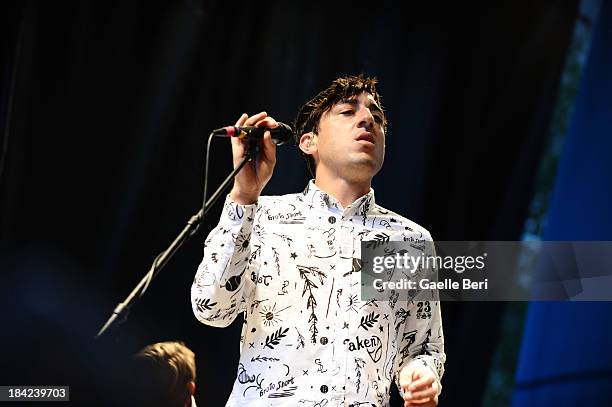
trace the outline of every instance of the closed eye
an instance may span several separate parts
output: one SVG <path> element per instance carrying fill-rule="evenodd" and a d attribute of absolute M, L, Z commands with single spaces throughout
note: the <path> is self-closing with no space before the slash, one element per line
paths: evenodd
<path fill-rule="evenodd" d="M 384 119 L 382 115 L 376 113 L 372 116 L 374 117 L 374 121 L 378 124 L 381 125 L 384 123 Z M 341 115 L 351 115 L 355 114 L 355 110 L 353 109 L 350 109 L 346 110 L 342 110 L 338 113 Z"/>

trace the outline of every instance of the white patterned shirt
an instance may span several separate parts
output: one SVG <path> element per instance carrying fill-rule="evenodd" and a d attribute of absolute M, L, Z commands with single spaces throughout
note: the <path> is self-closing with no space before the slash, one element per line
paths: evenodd
<path fill-rule="evenodd" d="M 322 191 L 311 181 L 304 192 L 280 196 L 261 196 L 256 204 L 240 206 L 227 197 L 219 224 L 206 238 L 204 256 L 192 285 L 191 298 L 194 315 L 204 324 L 219 327 L 228 326 L 240 312 L 245 316 L 241 339 L 241 353 L 236 379 L 227 406 L 296 406 L 321 407 L 344 406 L 388 406 L 390 386 L 404 365 L 418 363 L 431 368 L 439 382 L 443 374 L 445 358 L 439 301 L 411 301 L 392 290 L 388 301 L 360 301 L 361 242 L 382 233 L 392 241 L 432 240 L 428 231 L 415 223 L 375 204 L 373 189 L 344 209 L 336 199 Z"/>

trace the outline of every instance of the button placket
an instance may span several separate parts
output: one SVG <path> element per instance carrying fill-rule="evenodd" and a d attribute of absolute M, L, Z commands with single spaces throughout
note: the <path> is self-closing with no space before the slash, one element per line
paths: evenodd
<path fill-rule="evenodd" d="M 348 329 L 343 328 L 339 336 L 339 340 L 343 343 L 338 344 L 340 352 L 343 356 L 341 359 L 341 372 L 337 385 L 337 390 L 339 394 L 344 394 L 349 385 L 348 377 L 351 371 L 350 364 L 351 356 L 347 349 L 344 340 L 353 338 L 354 334 L 353 330 L 355 325 L 353 321 L 354 317 L 350 302 L 354 300 L 354 288 L 352 284 L 355 280 L 352 272 L 353 254 L 353 242 L 354 238 L 352 232 L 353 224 L 343 219 L 340 228 L 342 257 L 339 262 L 343 293 L 343 301 L 341 309 L 342 322 L 341 323 L 344 328 L 345 321 L 350 325 Z"/>
<path fill-rule="evenodd" d="M 321 319 L 325 323 L 320 327 L 317 347 L 320 349 L 321 361 L 324 365 L 325 372 L 320 375 L 320 381 L 317 381 L 312 390 L 317 392 L 321 396 L 332 398 L 341 394 L 334 390 L 343 386 L 337 381 L 342 380 L 342 371 L 343 362 L 339 359 L 342 354 L 339 347 L 340 337 L 342 334 L 340 328 L 342 325 L 343 316 L 341 312 L 337 312 L 337 293 L 338 289 L 342 288 L 341 257 L 340 252 L 342 244 L 339 225 L 336 222 L 331 228 L 335 229 L 334 245 L 335 253 L 327 262 L 328 279 L 330 286 L 326 292 L 324 313 Z M 323 236 L 327 239 L 330 236 Z M 332 279 L 334 282 L 332 287 Z"/>

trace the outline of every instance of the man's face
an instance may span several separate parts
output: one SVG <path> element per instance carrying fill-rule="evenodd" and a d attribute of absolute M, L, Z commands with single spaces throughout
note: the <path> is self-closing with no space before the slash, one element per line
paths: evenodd
<path fill-rule="evenodd" d="M 314 138 L 314 147 L 311 151 L 317 164 L 317 175 L 322 171 L 326 171 L 330 175 L 342 177 L 352 182 L 370 181 L 375 174 L 381 169 L 383 163 L 385 150 L 384 115 L 371 94 L 364 92 L 339 102 L 321 116 L 318 128 L 318 133 Z"/>

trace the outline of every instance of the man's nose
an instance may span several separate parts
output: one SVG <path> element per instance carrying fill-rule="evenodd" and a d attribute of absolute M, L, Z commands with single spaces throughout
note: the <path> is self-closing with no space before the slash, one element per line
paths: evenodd
<path fill-rule="evenodd" d="M 374 118 L 369 108 L 365 107 L 360 108 L 360 120 L 358 125 L 359 127 L 363 127 L 370 132 L 373 128 L 374 124 Z"/>

